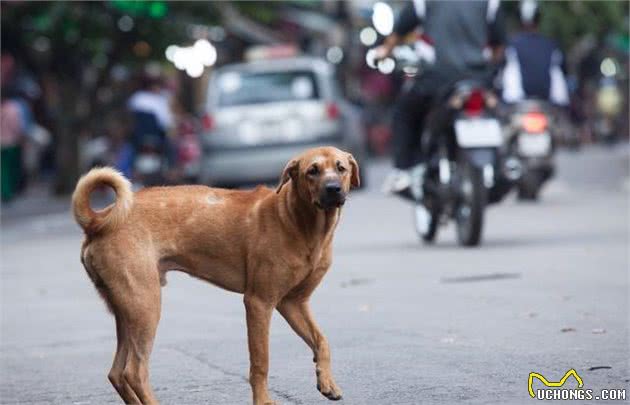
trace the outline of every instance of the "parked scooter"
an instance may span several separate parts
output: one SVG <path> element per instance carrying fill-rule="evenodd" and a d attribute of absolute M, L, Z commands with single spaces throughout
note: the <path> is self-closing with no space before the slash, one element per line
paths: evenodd
<path fill-rule="evenodd" d="M 536 200 L 544 183 L 552 177 L 555 169 L 554 160 L 555 145 L 554 128 L 554 118 L 551 106 L 546 102 L 534 99 L 527 99 L 515 105 L 512 110 L 506 129 L 507 147 L 510 158 L 519 162 L 521 173 L 517 183 L 518 197 L 523 200 Z"/>

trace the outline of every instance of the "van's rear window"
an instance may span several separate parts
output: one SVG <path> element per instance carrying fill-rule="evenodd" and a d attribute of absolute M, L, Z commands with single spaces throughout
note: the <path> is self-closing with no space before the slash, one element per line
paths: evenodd
<path fill-rule="evenodd" d="M 286 72 L 245 73 L 239 72 L 226 72 L 220 75 L 217 80 L 218 102 L 219 106 L 231 106 L 297 100 L 319 99 L 319 91 L 314 73 L 310 71 L 291 71 Z"/>

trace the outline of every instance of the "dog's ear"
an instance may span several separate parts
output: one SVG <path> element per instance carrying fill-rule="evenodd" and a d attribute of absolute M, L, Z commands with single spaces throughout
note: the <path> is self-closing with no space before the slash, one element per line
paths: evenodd
<path fill-rule="evenodd" d="M 283 186 L 290 180 L 296 181 L 297 176 L 298 172 L 299 162 L 297 159 L 293 159 L 288 162 L 283 171 L 280 178 L 280 181 L 276 189 L 276 193 L 279 193 Z"/>
<path fill-rule="evenodd" d="M 359 168 L 358 164 L 352 154 L 348 154 L 348 160 L 351 167 L 351 186 L 356 188 L 360 186 L 360 175 Z"/>

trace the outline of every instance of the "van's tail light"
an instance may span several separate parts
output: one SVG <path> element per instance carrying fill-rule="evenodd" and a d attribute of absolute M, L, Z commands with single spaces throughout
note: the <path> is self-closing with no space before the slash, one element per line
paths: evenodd
<path fill-rule="evenodd" d="M 202 116 L 202 125 L 204 130 L 209 131 L 213 129 L 215 125 L 215 123 L 214 118 L 209 114 L 207 113 Z"/>
<path fill-rule="evenodd" d="M 524 131 L 528 133 L 541 133 L 546 130 L 548 125 L 548 121 L 547 117 L 544 113 L 538 112 L 530 112 L 523 115 L 521 119 L 521 124 Z"/>
<path fill-rule="evenodd" d="M 465 113 L 470 116 L 478 116 L 483 112 L 485 104 L 483 92 L 478 89 L 472 91 L 468 97 L 468 98 L 464 104 L 463 108 Z"/>
<path fill-rule="evenodd" d="M 335 120 L 339 118 L 340 116 L 340 111 L 338 105 L 335 103 L 328 103 L 326 106 L 326 114 L 327 118 L 331 120 Z"/>

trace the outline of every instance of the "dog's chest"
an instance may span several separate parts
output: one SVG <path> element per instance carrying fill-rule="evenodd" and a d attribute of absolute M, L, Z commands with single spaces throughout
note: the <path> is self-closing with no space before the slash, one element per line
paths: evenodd
<path fill-rule="evenodd" d="M 299 281 L 309 278 L 314 274 L 325 272 L 330 267 L 331 261 L 330 259 L 331 255 L 329 248 L 320 248 L 316 249 L 305 251 L 300 261 L 301 263 L 297 268 L 295 273 Z"/>

